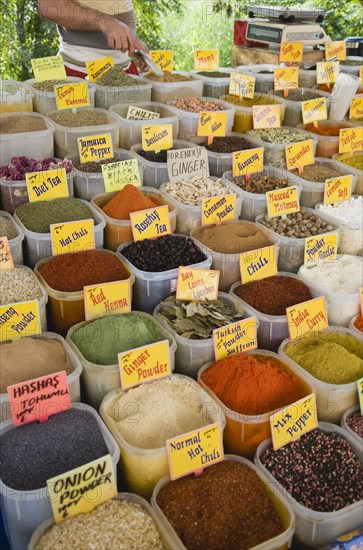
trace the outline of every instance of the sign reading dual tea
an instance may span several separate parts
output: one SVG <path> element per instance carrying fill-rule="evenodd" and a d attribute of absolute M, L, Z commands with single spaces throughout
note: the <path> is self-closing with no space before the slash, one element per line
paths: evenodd
<path fill-rule="evenodd" d="M 289 333 L 291 339 L 293 340 L 298 338 L 310 331 L 319 331 L 328 328 L 328 321 L 326 307 L 326 302 L 324 297 L 320 297 L 292 306 L 286 309 Z"/>
<path fill-rule="evenodd" d="M 131 310 L 131 286 L 130 279 L 119 281 L 99 284 L 95 285 L 85 286 L 83 290 L 84 294 L 85 320 L 88 321 L 109 315 L 124 313 L 129 313 Z"/>
<path fill-rule="evenodd" d="M 225 112 L 200 112 L 199 115 L 197 135 L 203 137 L 223 137 L 226 135 L 228 114 Z"/>
<path fill-rule="evenodd" d="M 113 158 L 114 154 L 112 140 L 112 136 L 109 132 L 105 134 L 77 138 L 78 148 L 80 160 L 82 164 L 93 161 L 96 161 Z"/>
<path fill-rule="evenodd" d="M 66 172 L 64 168 L 60 169 L 56 169 L 52 170 L 28 173 L 26 175 L 26 180 L 27 190 L 30 202 L 34 202 L 48 200 L 65 197 L 69 197 L 69 193 Z"/>
<path fill-rule="evenodd" d="M 209 270 L 187 267 L 179 267 L 176 289 L 176 300 L 196 301 L 205 299 L 214 300 L 218 299 L 218 291 L 220 272 L 215 270 Z"/>
<path fill-rule="evenodd" d="M 243 284 L 273 276 L 278 273 L 277 260 L 277 250 L 275 245 L 270 246 L 243 253 L 240 256 L 240 264 L 241 280 Z"/>
<path fill-rule="evenodd" d="M 338 243 L 338 232 L 333 232 L 331 233 L 323 234 L 318 236 L 308 237 L 305 240 L 304 263 L 305 266 L 310 267 L 313 265 L 324 262 L 333 261 L 337 259 Z"/>
<path fill-rule="evenodd" d="M 325 181 L 324 200 L 324 205 L 338 203 L 350 199 L 351 195 L 352 180 L 353 176 L 351 175 L 347 175 L 334 178 L 330 178 Z"/>
<path fill-rule="evenodd" d="M 354 152 L 363 150 L 363 127 L 357 127 L 353 128 L 341 129 L 339 133 L 339 153 Z"/>
<path fill-rule="evenodd" d="M 116 479 L 111 455 L 107 455 L 74 469 L 47 480 L 47 484 L 54 518 L 57 524 L 68 518 L 81 514 L 90 512 L 97 506 L 115 497 L 118 493 Z"/>
<path fill-rule="evenodd" d="M 95 249 L 94 223 L 94 219 L 86 219 L 77 221 L 67 222 L 60 224 L 51 224 L 50 227 L 52 254 L 57 255 Z"/>
<path fill-rule="evenodd" d="M 244 98 L 253 98 L 254 96 L 255 82 L 256 78 L 249 75 L 245 75 L 237 72 L 232 72 L 230 75 L 229 94 L 237 96 Z"/>
<path fill-rule="evenodd" d="M 55 96 L 57 108 L 59 110 L 72 109 L 70 108 L 88 107 L 90 106 L 90 102 L 87 83 L 80 82 L 82 83 L 75 83 L 55 86 Z"/>
<path fill-rule="evenodd" d="M 134 242 L 146 239 L 146 238 L 150 239 L 171 234 L 172 232 L 170 220 L 169 207 L 166 205 L 161 206 L 131 213 L 130 218 L 132 233 Z"/>
<path fill-rule="evenodd" d="M 249 174 L 263 172 L 263 157 L 264 147 L 259 148 L 246 150 L 234 152 L 232 153 L 233 173 L 233 177 L 236 177 Z"/>
<path fill-rule="evenodd" d="M 213 334 L 214 355 L 216 361 L 224 359 L 234 354 L 252 350 L 258 348 L 257 337 L 257 328 L 256 317 L 252 317 L 230 324 L 220 328 L 214 329 Z"/>
<path fill-rule="evenodd" d="M 144 151 L 158 151 L 167 149 L 171 149 L 173 145 L 173 124 L 162 124 L 160 125 L 146 126 L 142 126 L 142 147 Z"/>
<path fill-rule="evenodd" d="M 38 300 L 27 301 L 4 305 L 0 306 L 0 341 L 15 340 L 25 336 L 29 336 L 39 334 L 41 333 L 41 326 Z"/>
<path fill-rule="evenodd" d="M 304 42 L 282 42 L 280 48 L 280 54 L 279 59 L 280 63 L 287 62 L 291 63 L 292 62 L 298 62 L 298 63 L 302 62 L 304 46 Z"/>
<path fill-rule="evenodd" d="M 131 184 L 135 186 L 141 186 L 141 181 L 138 163 L 137 159 L 130 159 L 128 160 L 110 163 L 101 165 L 105 191 L 108 192 L 118 191 L 124 188 L 127 184 Z"/>
<path fill-rule="evenodd" d="M 313 142 L 312 138 L 307 140 L 298 142 L 291 145 L 285 145 L 285 152 L 287 168 L 289 170 L 298 169 L 303 167 L 307 165 L 314 164 L 314 153 Z"/>
<path fill-rule="evenodd" d="M 340 66 L 339 61 L 334 62 L 317 62 L 317 84 L 325 84 L 334 83 L 337 79 L 339 75 L 340 70 Z"/>
<path fill-rule="evenodd" d="M 275 451 L 298 439 L 304 434 L 318 427 L 316 404 L 316 398 L 315 394 L 311 394 L 286 407 L 270 416 L 270 423 L 273 447 Z"/>
<path fill-rule="evenodd" d="M 330 42 L 326 42 L 325 45 L 325 57 L 327 61 L 328 61 L 336 57 L 339 61 L 342 61 L 346 59 L 346 42 L 344 41 L 334 41 Z"/>
<path fill-rule="evenodd" d="M 235 219 L 236 205 L 236 194 L 230 194 L 226 195 L 210 198 L 204 198 L 202 204 L 202 225 L 207 225 Z"/>
<path fill-rule="evenodd" d="M 273 105 L 256 105 L 252 106 L 253 122 L 253 129 L 277 128 L 281 127 L 281 106 L 277 104 Z"/>
<path fill-rule="evenodd" d="M 208 154 L 205 147 L 189 147 L 191 148 L 169 150 L 167 153 L 167 168 L 169 181 L 173 183 L 179 182 L 184 177 L 196 176 L 207 177 L 209 176 L 209 171 Z"/>
<path fill-rule="evenodd" d="M 274 90 L 284 90 L 298 87 L 299 69 L 296 67 L 285 67 L 281 68 L 274 69 Z"/>
<path fill-rule="evenodd" d="M 61 56 L 50 56 L 46 57 L 34 59 L 31 60 L 31 64 L 36 82 L 41 82 L 47 80 L 66 80 L 66 73 L 63 60 Z"/>
<path fill-rule="evenodd" d="M 146 346 L 140 347 L 124 352 L 118 354 L 118 360 L 120 372 L 121 384 L 122 389 L 125 390 L 138 385 L 167 377 L 171 374 L 171 368 L 169 344 L 169 340 L 165 340 Z"/>
<path fill-rule="evenodd" d="M 159 68 L 163 71 L 173 71 L 173 50 L 152 50 L 149 52 L 152 59 Z"/>
<path fill-rule="evenodd" d="M 273 218 L 279 216 L 290 214 L 296 212 L 300 210 L 298 191 L 297 185 L 285 188 L 266 192 L 267 209 L 269 218 Z"/>
<path fill-rule="evenodd" d="M 5 237 L 0 237 L 0 271 L 11 270 L 15 269 L 14 268 L 14 264 L 9 243 L 8 238 L 4 236 Z"/>
<path fill-rule="evenodd" d="M 301 106 L 302 112 L 303 123 L 306 124 L 327 119 L 327 114 L 326 97 L 320 97 L 315 99 L 307 101 L 301 102 Z"/>
<path fill-rule="evenodd" d="M 95 82 L 102 76 L 112 67 L 114 66 L 114 58 L 111 56 L 108 57 L 88 62 L 86 62 L 86 66 L 88 77 L 91 82 Z"/>
<path fill-rule="evenodd" d="M 217 71 L 219 68 L 219 51 L 216 49 L 212 49 L 210 50 L 195 50 L 194 55 L 194 71 Z"/>

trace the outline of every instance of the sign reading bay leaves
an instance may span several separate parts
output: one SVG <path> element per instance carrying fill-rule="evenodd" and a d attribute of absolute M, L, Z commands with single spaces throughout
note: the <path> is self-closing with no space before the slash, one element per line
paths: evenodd
<path fill-rule="evenodd" d="M 0 271 L 11 270 L 15 269 L 14 268 L 14 264 L 9 243 L 8 238 L 4 236 L 5 237 L 0 237 Z"/>
<path fill-rule="evenodd" d="M 303 55 L 304 43 L 302 42 L 282 42 L 280 48 L 280 63 L 285 62 L 302 62 Z"/>
<path fill-rule="evenodd" d="M 299 69 L 296 67 L 285 67 L 279 68 L 274 69 L 274 90 L 283 90 L 291 88 L 295 88 L 299 86 L 298 85 Z"/>
<path fill-rule="evenodd" d="M 46 57 L 34 59 L 31 60 L 31 64 L 36 82 L 41 82 L 47 80 L 66 80 L 66 73 L 63 60 L 61 56 L 50 56 Z"/>
<path fill-rule="evenodd" d="M 346 200 L 350 199 L 351 195 L 352 180 L 353 176 L 351 175 L 347 175 L 345 176 L 341 176 L 337 178 L 331 178 L 326 180 L 325 182 L 324 201 L 324 205 L 330 204 L 334 204 Z"/>
<path fill-rule="evenodd" d="M 106 455 L 100 458 L 69 471 L 47 480 L 47 484 L 54 518 L 56 523 L 59 523 L 68 518 L 81 514 L 90 512 L 97 506 L 115 497 L 118 493 L 115 473 L 111 455 Z"/>
<path fill-rule="evenodd" d="M 334 83 L 337 79 L 339 75 L 340 69 L 340 64 L 338 60 L 334 62 L 317 62 L 317 83 L 319 84 L 330 83 Z"/>
<path fill-rule="evenodd" d="M 223 137 L 226 135 L 227 127 L 227 122 L 228 114 L 225 112 L 220 112 L 200 112 L 199 116 L 197 134 L 198 136 L 207 137 L 211 136 L 216 137 Z"/>
<path fill-rule="evenodd" d="M 354 152 L 363 150 L 363 127 L 357 127 L 353 128 L 341 129 L 339 133 L 339 153 Z"/>
<path fill-rule="evenodd" d="M 297 169 L 307 165 L 314 164 L 314 155 L 313 140 L 311 139 L 298 142 L 291 145 L 286 145 L 285 150 L 287 169 L 290 170 Z"/>
<path fill-rule="evenodd" d="M 55 86 L 55 93 L 57 108 L 59 110 L 81 107 L 89 107 L 90 103 L 87 83 L 80 82 L 82 83 L 75 83 Z"/>
<path fill-rule="evenodd" d="M 358 98 L 353 98 L 350 106 L 349 115 L 349 119 L 362 119 L 363 117 L 363 97 L 356 97 Z"/>
<path fill-rule="evenodd" d="M 88 321 L 108 315 L 123 313 L 129 313 L 131 310 L 131 286 L 130 279 L 126 280 L 106 283 L 104 283 L 98 285 L 84 286 L 84 292 L 85 321 Z"/>
<path fill-rule="evenodd" d="M 64 168 L 60 169 L 56 169 L 52 170 L 28 173 L 26 175 L 26 180 L 27 190 L 30 202 L 34 202 L 47 200 L 51 200 L 56 198 L 69 197 L 69 193 L 66 172 Z"/>
<path fill-rule="evenodd" d="M 114 154 L 112 140 L 112 136 L 109 132 L 105 134 L 77 138 L 78 148 L 81 164 L 93 161 L 96 161 L 113 158 Z"/>
<path fill-rule="evenodd" d="M 327 114 L 326 97 L 321 97 L 312 100 L 306 101 L 301 102 L 302 116 L 304 125 L 308 123 L 327 119 Z"/>
<path fill-rule="evenodd" d="M 152 59 L 161 70 L 166 71 L 172 71 L 173 69 L 173 50 L 152 50 L 149 52 Z"/>
<path fill-rule="evenodd" d="M 118 354 L 118 359 L 121 381 L 121 386 L 123 390 L 169 376 L 171 371 L 169 344 L 169 340 L 165 340 L 149 345 L 140 347 L 124 352 Z"/>
<path fill-rule="evenodd" d="M 202 225 L 207 225 L 229 220 L 233 220 L 235 218 L 236 204 L 236 194 L 229 194 L 227 195 L 214 197 L 212 198 L 203 198 L 202 211 Z"/>
<path fill-rule="evenodd" d="M 142 126 L 142 147 L 144 151 L 158 151 L 167 149 L 171 149 L 173 145 L 173 124 L 162 124 L 160 125 L 146 126 Z"/>
<path fill-rule="evenodd" d="M 253 120 L 253 125 L 254 129 L 277 128 L 281 127 L 281 118 L 280 105 L 256 105 L 252 106 Z"/>
<path fill-rule="evenodd" d="M 160 118 L 160 113 L 143 109 L 142 108 L 130 105 L 127 112 L 126 117 L 127 120 L 145 120 L 156 119 Z"/>
<path fill-rule="evenodd" d="M 298 190 L 297 186 L 293 186 L 282 189 L 279 189 L 267 192 L 266 193 L 267 209 L 269 218 L 273 218 L 279 216 L 285 215 L 296 212 L 300 211 L 299 201 Z"/>
<path fill-rule="evenodd" d="M 221 360 L 234 354 L 252 350 L 257 348 L 257 326 L 256 317 L 251 317 L 213 330 L 213 340 L 215 360 Z"/>
<path fill-rule="evenodd" d="M 151 239 L 156 237 L 168 235 L 172 233 L 170 221 L 169 207 L 166 205 L 161 206 L 131 213 L 130 216 L 131 226 L 134 242 L 148 238 Z"/>
<path fill-rule="evenodd" d="M 233 177 L 255 173 L 262 172 L 263 168 L 263 157 L 264 147 L 259 148 L 246 150 L 234 152 L 232 153 L 233 169 Z"/>
<path fill-rule="evenodd" d="M 209 270 L 187 267 L 179 267 L 176 290 L 176 300 L 195 301 L 201 300 L 203 299 L 216 300 L 218 296 L 218 291 L 220 272 L 215 270 Z"/>
<path fill-rule="evenodd" d="M 219 53 L 218 49 L 213 49 L 209 50 L 195 50 L 194 55 L 194 70 L 199 71 L 204 71 L 209 70 L 214 71 L 218 70 L 219 66 Z"/>
<path fill-rule="evenodd" d="M 255 82 L 256 78 L 249 75 L 245 75 L 237 72 L 232 72 L 230 75 L 229 94 L 246 98 L 253 98 L 254 96 Z"/>
<path fill-rule="evenodd" d="M 275 244 L 267 247 L 262 248 L 240 254 L 240 268 L 242 285 L 244 284 L 276 275 L 278 271 L 277 264 L 277 249 Z"/>
<path fill-rule="evenodd" d="M 308 237 L 305 240 L 305 244 L 304 265 L 310 267 L 315 264 L 322 262 L 334 261 L 337 257 L 338 243 L 338 232 L 333 232 L 331 233 L 323 234 L 318 236 Z"/>
<path fill-rule="evenodd" d="M 118 191 L 124 188 L 126 184 L 131 184 L 135 186 L 141 186 L 141 181 L 138 163 L 137 159 L 131 159 L 127 160 L 105 164 L 101 165 L 103 179 L 106 192 Z"/>
<path fill-rule="evenodd" d="M 50 227 L 52 254 L 56 255 L 68 253 L 72 253 L 87 250 L 95 250 L 94 219 L 86 219 L 88 220 L 83 220 L 61 223 L 63 224 L 51 224 Z"/>
<path fill-rule="evenodd" d="M 27 301 L 4 305 L 0 306 L 0 341 L 13 340 L 19 339 L 23 336 L 29 336 L 39 334 L 41 333 L 41 326 L 38 300 Z"/>
<path fill-rule="evenodd" d="M 344 41 L 334 41 L 330 42 L 326 42 L 325 45 L 325 57 L 327 61 L 328 61 L 336 57 L 339 61 L 345 60 L 346 58 L 346 42 Z"/>
<path fill-rule="evenodd" d="M 173 480 L 201 470 L 223 460 L 224 456 L 222 437 L 222 430 L 220 422 L 203 427 L 198 430 L 187 433 L 166 441 L 166 447 L 169 465 L 170 477 Z"/>
<path fill-rule="evenodd" d="M 196 176 L 209 177 L 209 171 L 208 154 L 205 147 L 189 147 L 191 148 L 169 150 L 167 153 L 167 168 L 169 181 L 173 183 L 179 182 L 183 177 Z"/>
<path fill-rule="evenodd" d="M 91 82 L 95 82 L 112 67 L 114 66 L 114 58 L 111 56 L 88 62 L 86 62 L 86 67 L 89 79 Z"/>
<path fill-rule="evenodd" d="M 292 340 L 299 338 L 309 331 L 319 331 L 328 328 L 328 322 L 325 297 L 319 297 L 290 307 L 286 309 L 286 313 L 288 322 L 289 335 Z"/>
<path fill-rule="evenodd" d="M 304 434 L 318 427 L 316 404 L 316 398 L 315 394 L 311 394 L 275 413 L 270 416 L 270 423 L 273 447 L 275 451 L 298 439 Z"/>

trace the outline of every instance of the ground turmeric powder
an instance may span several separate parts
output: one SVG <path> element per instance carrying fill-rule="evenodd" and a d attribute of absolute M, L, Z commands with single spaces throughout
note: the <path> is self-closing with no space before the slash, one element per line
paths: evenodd
<path fill-rule="evenodd" d="M 130 213 L 155 207 L 158 205 L 138 189 L 138 188 L 131 184 L 128 184 L 120 191 L 115 195 L 112 198 L 102 209 L 105 213 L 112 218 L 122 220 L 129 220 Z"/>

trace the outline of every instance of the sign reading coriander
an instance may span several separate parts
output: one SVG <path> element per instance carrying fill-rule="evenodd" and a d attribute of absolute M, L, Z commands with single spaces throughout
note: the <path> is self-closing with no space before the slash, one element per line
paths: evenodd
<path fill-rule="evenodd" d="M 314 164 L 314 155 L 313 140 L 309 138 L 308 140 L 302 141 L 289 145 L 285 145 L 285 152 L 287 168 L 289 170 L 298 169 L 303 167 L 307 165 Z"/>

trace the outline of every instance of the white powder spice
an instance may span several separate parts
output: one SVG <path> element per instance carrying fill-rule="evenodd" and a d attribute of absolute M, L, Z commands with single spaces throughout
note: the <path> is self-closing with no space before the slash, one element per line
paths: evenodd
<path fill-rule="evenodd" d="M 329 262 L 309 268 L 302 266 L 299 271 L 303 276 L 324 286 L 325 288 L 335 292 L 352 294 L 357 293 L 360 286 L 362 286 L 363 268 L 363 261 L 358 257 L 350 255 L 340 255 L 336 261 Z"/>
<path fill-rule="evenodd" d="M 363 224 L 363 196 L 357 197 L 352 197 L 348 200 L 343 201 L 334 205 L 329 204 L 327 205 L 319 204 L 319 210 L 332 216 L 338 220 L 346 223 L 359 224 Z"/>

